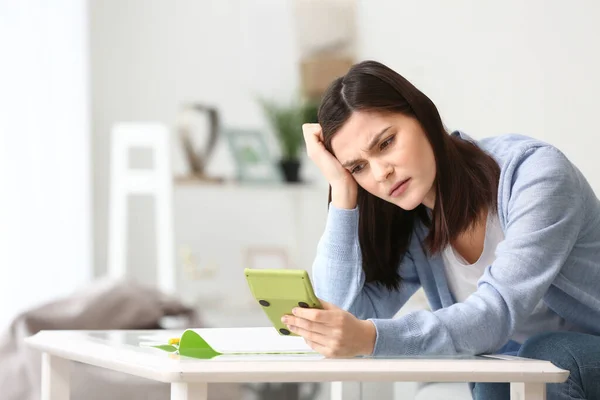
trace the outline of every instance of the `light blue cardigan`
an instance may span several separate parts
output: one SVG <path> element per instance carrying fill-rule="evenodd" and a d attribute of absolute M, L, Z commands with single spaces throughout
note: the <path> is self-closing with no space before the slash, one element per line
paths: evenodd
<path fill-rule="evenodd" d="M 399 291 L 390 291 L 377 284 L 365 284 L 358 238 L 358 210 L 341 210 L 330 205 L 325 231 L 319 243 L 313 267 L 313 280 L 317 296 L 349 311 L 359 318 L 372 320 L 378 332 L 373 355 L 464 354 L 493 353 L 504 345 L 519 325 L 542 299 L 550 309 L 549 314 L 555 313 L 565 319 L 565 328 L 600 334 L 600 203 L 582 174 L 560 151 L 548 144 L 521 135 L 507 135 L 476 141 L 461 132 L 453 132 L 461 138 L 472 141 L 495 158 L 501 169 L 498 194 L 498 215 L 506 239 L 497 246 L 495 262 L 486 269 L 475 293 L 461 303 L 456 303 L 449 290 L 441 256 L 427 256 L 420 244 L 428 232 L 420 222 L 415 229 L 409 249 L 399 267 L 399 273 L 403 280 Z M 397 318 L 391 319 L 421 285 L 433 311 L 422 310 Z"/>

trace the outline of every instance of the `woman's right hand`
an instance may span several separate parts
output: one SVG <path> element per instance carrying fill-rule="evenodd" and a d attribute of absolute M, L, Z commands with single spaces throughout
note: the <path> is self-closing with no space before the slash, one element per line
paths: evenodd
<path fill-rule="evenodd" d="M 352 209 L 356 207 L 357 199 L 357 184 L 351 173 L 346 169 L 340 163 L 325 147 L 323 142 L 322 131 L 320 124 L 314 123 L 307 123 L 302 126 L 304 138 L 306 143 L 308 156 L 318 167 L 330 185 L 332 190 L 332 202 L 335 207 L 339 208 Z"/>

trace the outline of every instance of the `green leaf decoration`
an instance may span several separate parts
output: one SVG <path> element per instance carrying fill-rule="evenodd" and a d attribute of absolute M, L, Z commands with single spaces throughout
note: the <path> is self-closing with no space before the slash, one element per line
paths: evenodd
<path fill-rule="evenodd" d="M 186 330 L 183 334 L 180 340 L 179 351 L 179 355 L 203 359 L 209 359 L 221 354 L 213 349 L 202 337 L 192 330 Z"/>

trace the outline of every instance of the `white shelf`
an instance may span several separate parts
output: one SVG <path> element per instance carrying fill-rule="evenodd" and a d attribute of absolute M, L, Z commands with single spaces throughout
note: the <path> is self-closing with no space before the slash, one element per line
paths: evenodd
<path fill-rule="evenodd" d="M 311 270 L 318 241 L 323 233 L 327 214 L 327 187 L 305 184 L 273 184 L 209 183 L 196 182 L 177 185 L 174 189 L 175 248 L 177 276 L 177 294 L 188 303 L 198 305 L 199 312 L 213 322 L 210 326 L 263 326 L 270 324 L 261 310 L 251 311 L 252 298 L 243 273 L 244 267 L 253 267 L 247 258 L 252 249 L 280 251 L 287 254 L 288 264 L 283 267 Z M 191 252 L 199 279 L 191 279 L 189 268 L 185 270 L 180 253 L 186 248 Z M 216 308 L 213 303 L 222 303 L 219 311 L 209 311 Z"/>

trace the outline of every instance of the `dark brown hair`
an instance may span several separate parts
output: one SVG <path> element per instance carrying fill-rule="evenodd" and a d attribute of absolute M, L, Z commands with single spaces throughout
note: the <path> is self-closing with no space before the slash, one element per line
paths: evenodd
<path fill-rule="evenodd" d="M 364 61 L 353 66 L 346 75 L 333 81 L 324 95 L 318 111 L 318 120 L 322 128 L 325 147 L 332 153 L 331 142 L 333 136 L 346 122 L 354 111 L 363 111 L 389 113 L 401 113 L 415 118 L 421 125 L 433 150 L 436 164 L 436 177 L 435 181 L 436 201 L 431 214 L 422 204 L 410 211 L 404 210 L 393 204 L 372 195 L 360 187 L 358 191 L 359 223 L 359 239 L 362 255 L 362 266 L 366 276 L 366 281 L 379 283 L 391 290 L 399 287 L 402 278 L 398 273 L 398 266 L 407 251 L 415 224 L 422 221 L 430 230 L 422 246 L 431 254 L 437 253 L 479 221 L 483 211 L 496 212 L 498 186 L 500 170 L 495 160 L 474 144 L 448 134 L 436 107 L 430 99 L 399 74 L 382 64 L 374 61 Z"/>

